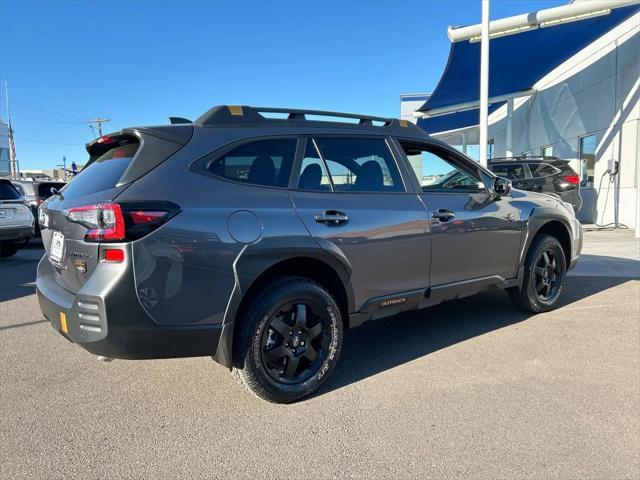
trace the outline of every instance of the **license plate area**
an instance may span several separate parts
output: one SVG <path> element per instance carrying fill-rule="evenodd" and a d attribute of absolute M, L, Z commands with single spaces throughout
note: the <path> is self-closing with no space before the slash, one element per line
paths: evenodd
<path fill-rule="evenodd" d="M 49 254 L 49 259 L 55 264 L 60 265 L 64 254 L 64 247 L 65 241 L 64 234 L 58 231 L 53 231 L 50 245 Z"/>

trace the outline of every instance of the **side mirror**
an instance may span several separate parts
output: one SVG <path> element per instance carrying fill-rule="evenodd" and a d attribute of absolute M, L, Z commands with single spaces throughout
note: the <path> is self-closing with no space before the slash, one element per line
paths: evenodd
<path fill-rule="evenodd" d="M 493 190 L 497 196 L 505 196 L 511 193 L 512 186 L 512 182 L 508 179 L 501 177 L 496 177 L 493 183 Z"/>

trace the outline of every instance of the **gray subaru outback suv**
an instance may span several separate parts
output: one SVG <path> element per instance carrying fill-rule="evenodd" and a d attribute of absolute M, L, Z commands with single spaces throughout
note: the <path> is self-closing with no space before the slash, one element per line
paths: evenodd
<path fill-rule="evenodd" d="M 430 137 L 413 124 L 393 119 L 328 112 L 218 105 L 193 122 L 176 118 L 171 125 L 125 129 L 88 143 L 89 165 L 69 184 L 40 207 L 39 220 L 46 252 L 38 267 L 37 293 L 42 311 L 57 331 L 93 354 L 114 358 L 135 359 L 208 356 L 230 369 L 256 395 L 273 402 L 291 402 L 310 394 L 326 380 L 339 358 L 344 330 L 370 320 L 429 306 L 494 287 L 505 289 L 518 306 L 535 314 L 558 305 L 566 273 L 579 258 L 583 235 L 570 206 L 550 196 L 512 189 L 509 181 L 498 177 L 449 146 Z M 462 173 L 455 182 L 437 181 L 455 171 Z"/>

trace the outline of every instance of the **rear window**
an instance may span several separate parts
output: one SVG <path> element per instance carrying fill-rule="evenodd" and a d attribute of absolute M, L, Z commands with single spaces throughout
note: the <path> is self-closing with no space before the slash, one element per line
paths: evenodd
<path fill-rule="evenodd" d="M 71 181 L 67 184 L 63 190 L 64 197 L 69 199 L 83 196 L 115 187 L 121 177 L 129 165 L 139 146 L 139 143 L 135 142 L 115 147 L 106 152 L 87 167 L 86 167 Z"/>
<path fill-rule="evenodd" d="M 59 182 L 45 182 L 47 183 L 42 183 L 38 185 L 38 196 L 45 200 L 52 195 L 51 188 L 55 188 L 59 190 L 66 185 L 65 183 Z"/>
<path fill-rule="evenodd" d="M 21 198 L 20 194 L 14 186 L 8 181 L 0 181 L 0 200 L 16 200 Z"/>
<path fill-rule="evenodd" d="M 533 178 L 537 178 L 550 176 L 555 174 L 559 172 L 560 170 L 547 163 L 541 163 L 537 164 L 530 164 L 529 167 Z"/>

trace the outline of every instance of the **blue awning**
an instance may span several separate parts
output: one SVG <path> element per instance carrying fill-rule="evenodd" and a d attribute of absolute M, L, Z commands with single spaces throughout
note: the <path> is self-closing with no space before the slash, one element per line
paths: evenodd
<path fill-rule="evenodd" d="M 479 108 L 475 108 L 458 112 L 426 118 L 418 118 L 417 125 L 430 134 L 448 131 L 478 125 L 479 121 Z M 500 102 L 489 106 L 489 115 L 506 103 Z"/>
<path fill-rule="evenodd" d="M 541 28 L 503 37 L 492 39 L 490 45 L 489 98 L 530 90 L 538 80 L 601 36 L 640 10 L 639 6 L 633 5 L 612 10 L 610 14 L 546 28 Z M 434 92 L 418 111 L 427 113 L 431 110 L 471 102 L 477 102 L 479 98 L 480 42 L 461 41 L 452 44 L 446 68 Z M 478 109 L 442 115 L 451 119 L 447 120 L 436 117 L 423 119 L 418 123 L 429 132 L 443 131 L 438 125 L 443 124 L 449 130 L 478 124 Z"/>

